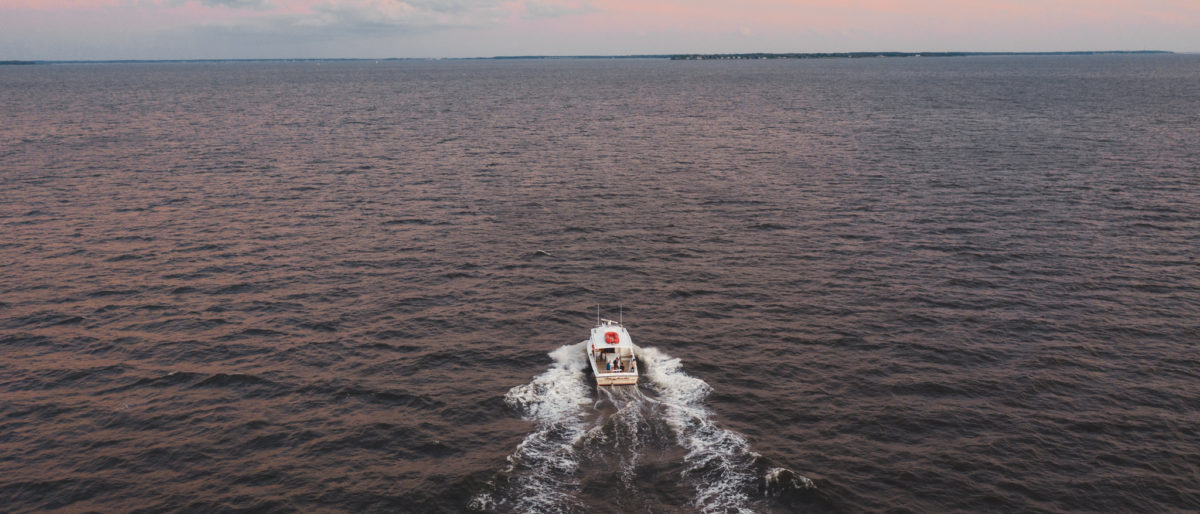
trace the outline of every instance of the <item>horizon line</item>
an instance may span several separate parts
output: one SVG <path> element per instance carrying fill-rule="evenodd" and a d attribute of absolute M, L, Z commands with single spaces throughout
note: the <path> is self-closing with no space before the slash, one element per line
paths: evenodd
<path fill-rule="evenodd" d="M 740 52 L 718 53 L 704 52 L 633 54 L 519 55 L 505 55 L 462 57 L 268 57 L 246 58 L 180 58 L 132 59 L 0 59 L 0 65 L 102 63 L 158 63 L 181 62 L 247 62 L 280 61 L 312 62 L 325 61 L 427 61 L 450 60 L 529 60 L 580 59 L 651 59 L 674 60 L 734 60 L 787 59 L 856 58 L 935 57 L 1008 56 L 1162 55 L 1196 54 L 1200 52 L 1180 52 L 1164 50 L 1076 50 L 1072 51 L 867 51 L 841 52 Z"/>

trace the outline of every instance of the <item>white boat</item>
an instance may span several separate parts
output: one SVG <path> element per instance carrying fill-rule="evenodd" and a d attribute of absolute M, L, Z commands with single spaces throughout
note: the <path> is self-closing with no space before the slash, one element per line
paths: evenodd
<path fill-rule="evenodd" d="M 606 319 L 599 319 L 597 325 L 593 328 L 587 345 L 588 359 L 594 376 L 598 385 L 632 385 L 638 383 L 638 373 L 635 348 L 627 330 L 620 322 Z"/>

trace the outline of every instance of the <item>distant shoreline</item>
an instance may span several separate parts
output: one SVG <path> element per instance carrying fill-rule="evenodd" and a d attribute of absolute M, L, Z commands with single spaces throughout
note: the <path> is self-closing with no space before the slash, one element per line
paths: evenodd
<path fill-rule="evenodd" d="M 984 56 L 1081 56 L 1104 55 L 1171 55 L 1177 53 L 1172 51 L 1154 50 L 1120 51 L 1105 51 L 998 52 L 830 52 L 808 53 L 775 53 L 763 52 L 741 53 L 718 53 L 610 55 L 531 55 L 476 57 L 430 58 L 258 58 L 236 59 L 122 59 L 100 60 L 1 60 L 0 65 L 83 64 L 194 63 L 267 62 L 316 62 L 417 61 L 508 60 L 560 60 L 583 59 L 595 60 L 618 59 L 703 60 L 766 60 L 789 59 L 850 59 L 873 58 L 961 57 Z"/>
<path fill-rule="evenodd" d="M 852 52 L 830 53 L 751 53 L 729 54 L 679 54 L 669 56 L 673 60 L 716 60 L 801 59 L 854 58 L 936 57 L 1000 56 L 1068 56 L 1113 55 L 1170 54 L 1175 52 L 1154 50 L 1143 50 L 1139 51 L 1066 51 L 1044 52 Z"/>

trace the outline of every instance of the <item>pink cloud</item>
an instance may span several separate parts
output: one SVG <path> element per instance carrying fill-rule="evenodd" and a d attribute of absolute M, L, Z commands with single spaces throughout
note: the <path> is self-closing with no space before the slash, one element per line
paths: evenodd
<path fill-rule="evenodd" d="M 130 3 L 125 0 L 5 0 L 0 3 L 0 11 L 12 9 L 33 10 L 78 10 L 97 9 L 123 6 Z"/>
<path fill-rule="evenodd" d="M 905 50 L 1062 50 L 1066 49 L 1153 48 L 1186 51 L 1200 51 L 1200 2 L 1193 0 L 957 0 L 743 0 L 735 3 L 724 0 L 0 0 L 0 50 L 18 57 L 37 47 L 103 48 L 103 42 L 141 41 L 127 46 L 154 47 L 162 41 L 189 38 L 188 50 L 202 54 L 207 48 L 264 48 L 268 42 L 296 52 L 311 48 L 336 54 L 335 40 L 350 52 L 377 51 L 397 55 L 488 55 L 502 50 L 511 53 L 664 53 L 679 52 Z"/>
<path fill-rule="evenodd" d="M 884 0 L 744 0 L 736 3 L 712 0 L 594 0 L 596 11 L 583 17 L 543 25 L 545 29 L 566 33 L 617 34 L 668 31 L 716 34 L 738 34 L 744 37 L 773 36 L 778 39 L 797 34 L 824 34 L 865 39 L 927 41 L 942 37 L 942 48 L 965 48 L 958 40 L 985 36 L 991 40 L 1014 40 L 1012 44 L 997 49 L 1021 48 L 1022 35 L 1037 33 L 1050 40 L 1060 31 L 1072 30 L 1096 33 L 1098 39 L 1107 33 L 1117 33 L 1154 25 L 1200 28 L 1200 3 L 1189 0 L 1113 0 L 1100 2 L 1075 0 L 946 1 L 942 0 L 906 1 Z M 1062 48 L 1077 48 L 1080 44 L 1062 44 Z"/>

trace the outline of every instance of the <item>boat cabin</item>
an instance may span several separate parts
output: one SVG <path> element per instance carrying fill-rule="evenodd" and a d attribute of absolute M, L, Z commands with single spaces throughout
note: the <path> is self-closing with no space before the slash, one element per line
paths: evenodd
<path fill-rule="evenodd" d="M 590 365 L 598 385 L 612 385 L 637 384 L 638 374 L 635 348 L 627 330 L 618 322 L 602 318 L 592 330 L 587 349 Z"/>

